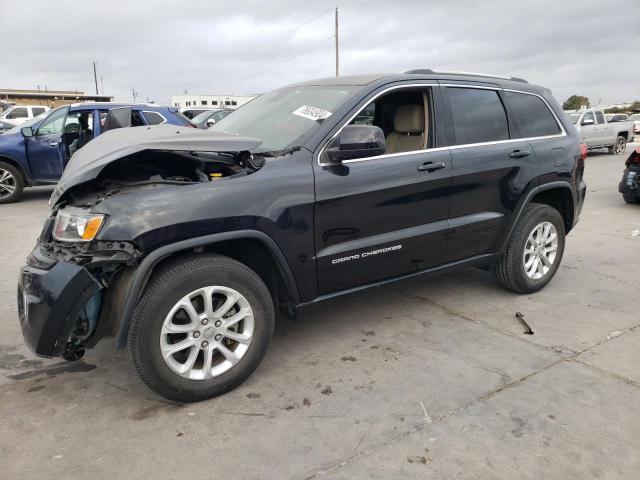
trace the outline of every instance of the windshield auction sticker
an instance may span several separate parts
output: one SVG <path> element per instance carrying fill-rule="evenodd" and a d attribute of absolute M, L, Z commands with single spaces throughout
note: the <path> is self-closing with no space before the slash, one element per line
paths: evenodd
<path fill-rule="evenodd" d="M 330 116 L 331 112 L 315 107 L 307 105 L 303 105 L 294 111 L 292 114 L 311 120 L 315 121 L 319 120 L 323 120 Z"/>

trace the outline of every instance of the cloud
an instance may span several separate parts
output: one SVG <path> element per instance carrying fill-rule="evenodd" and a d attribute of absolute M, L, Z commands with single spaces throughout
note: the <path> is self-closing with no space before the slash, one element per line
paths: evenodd
<path fill-rule="evenodd" d="M 121 100 L 130 100 L 133 87 L 141 97 L 167 104 L 170 96 L 186 89 L 192 93 L 257 93 L 301 80 L 334 75 L 334 1 L 198 1 L 182 2 L 155 0 L 92 2 L 34 0 L 27 2 L 4 2 L 0 25 L 5 41 L 0 53 L 2 88 L 34 88 L 94 90 L 92 61 L 97 61 L 105 92 Z M 340 46 L 341 74 L 395 72 L 418 67 L 495 73 L 522 77 L 551 89 L 560 102 L 572 94 L 588 95 L 592 102 L 616 103 L 640 98 L 640 63 L 636 62 L 640 43 L 640 5 L 637 0 L 559 0 L 481 2 L 461 0 L 400 1 L 355 0 L 340 2 Z"/>

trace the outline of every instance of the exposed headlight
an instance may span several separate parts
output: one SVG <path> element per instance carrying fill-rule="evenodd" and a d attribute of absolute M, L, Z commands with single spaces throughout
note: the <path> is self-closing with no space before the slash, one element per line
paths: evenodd
<path fill-rule="evenodd" d="M 72 207 L 68 207 L 59 210 L 56 216 L 53 231 L 53 236 L 56 240 L 70 242 L 85 242 L 93 240 L 103 223 L 105 216 L 100 214 L 91 214 L 89 210 Z"/>

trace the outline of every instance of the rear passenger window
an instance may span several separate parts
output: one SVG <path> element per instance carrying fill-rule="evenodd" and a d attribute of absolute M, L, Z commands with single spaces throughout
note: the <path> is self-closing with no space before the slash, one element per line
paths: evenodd
<path fill-rule="evenodd" d="M 506 113 L 497 92 L 493 90 L 449 87 L 448 91 L 451 107 L 457 145 L 504 140 L 509 139 L 509 133 Z"/>
<path fill-rule="evenodd" d="M 44 112 L 46 110 L 43 108 L 33 107 L 32 110 L 33 116 L 36 116 Z"/>
<path fill-rule="evenodd" d="M 167 120 L 162 115 L 156 112 L 146 111 L 144 111 L 144 115 L 150 125 L 155 125 L 164 123 Z"/>
<path fill-rule="evenodd" d="M 603 124 L 605 123 L 605 119 L 603 113 L 599 111 L 596 111 L 595 113 L 598 123 L 599 124 Z"/>
<path fill-rule="evenodd" d="M 526 138 L 544 136 L 557 134 L 561 132 L 560 128 L 552 113 L 542 99 L 536 96 L 527 94 L 512 92 L 505 92 L 510 111 L 518 124 L 521 136 Z"/>

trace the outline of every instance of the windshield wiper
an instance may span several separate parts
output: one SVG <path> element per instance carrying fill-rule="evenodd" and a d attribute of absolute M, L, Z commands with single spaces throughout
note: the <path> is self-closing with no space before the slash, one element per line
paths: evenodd
<path fill-rule="evenodd" d="M 295 146 L 279 150 L 268 151 L 264 152 L 256 152 L 255 155 L 259 155 L 265 157 L 277 157 L 282 156 L 293 153 L 297 151 L 301 150 L 302 146 Z"/>

